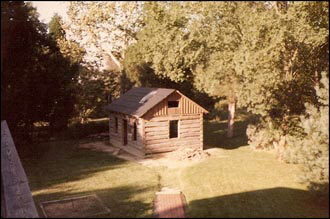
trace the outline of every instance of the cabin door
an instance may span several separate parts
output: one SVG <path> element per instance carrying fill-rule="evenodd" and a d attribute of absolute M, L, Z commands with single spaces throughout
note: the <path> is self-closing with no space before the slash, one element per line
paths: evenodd
<path fill-rule="evenodd" d="M 127 145 L 127 138 L 128 140 L 127 135 L 128 135 L 127 130 L 127 120 L 123 119 L 123 133 L 122 131 L 123 135 L 123 145 Z"/>

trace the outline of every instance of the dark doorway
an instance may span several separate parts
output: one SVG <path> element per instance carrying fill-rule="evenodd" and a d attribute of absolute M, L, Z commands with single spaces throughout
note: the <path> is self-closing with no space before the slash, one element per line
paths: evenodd
<path fill-rule="evenodd" d="M 178 136 L 178 120 L 171 120 L 169 124 L 169 138 L 177 138 Z"/>
<path fill-rule="evenodd" d="M 123 145 L 127 145 L 127 134 L 128 136 L 127 131 L 127 120 L 123 119 Z"/>

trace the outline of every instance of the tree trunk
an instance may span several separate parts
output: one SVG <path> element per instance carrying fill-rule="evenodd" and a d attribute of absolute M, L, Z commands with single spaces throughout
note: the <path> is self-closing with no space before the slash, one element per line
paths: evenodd
<path fill-rule="evenodd" d="M 228 105 L 228 126 L 227 137 L 229 138 L 233 137 L 234 125 L 235 108 L 236 106 L 235 102 L 229 102 Z"/>

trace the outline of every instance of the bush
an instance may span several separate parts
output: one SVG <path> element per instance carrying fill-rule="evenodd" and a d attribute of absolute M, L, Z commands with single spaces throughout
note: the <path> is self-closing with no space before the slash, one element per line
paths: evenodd
<path fill-rule="evenodd" d="M 289 150 L 286 151 L 285 159 L 289 162 L 303 164 L 304 175 L 300 177 L 303 182 L 310 182 L 310 189 L 317 190 L 328 193 L 329 189 L 329 111 L 328 78 L 324 76 L 322 79 L 322 87 L 316 89 L 319 100 L 321 106 L 318 108 L 309 104 L 306 104 L 306 111 L 307 115 L 301 117 L 301 121 L 300 125 L 303 129 L 305 133 L 305 137 L 301 138 L 294 136 L 289 136 L 288 140 Z"/>
<path fill-rule="evenodd" d="M 279 119 L 267 117 L 255 122 L 255 124 L 250 124 L 247 129 L 248 143 L 255 149 L 276 149 L 278 158 L 290 163 L 302 164 L 303 168 L 303 175 L 300 176 L 301 182 L 308 182 L 310 189 L 328 193 L 329 189 L 329 95 L 328 93 L 329 89 L 328 78 L 324 73 L 320 86 L 316 88 L 316 92 L 318 100 L 318 104 L 305 104 L 306 109 L 305 114 L 298 116 L 289 116 Z"/>
<path fill-rule="evenodd" d="M 269 118 L 267 118 L 263 120 L 258 124 L 257 125 L 253 124 L 249 124 L 247 129 L 246 132 L 247 135 L 249 140 L 248 141 L 249 145 L 255 149 L 274 149 L 277 142 L 278 143 L 279 142 L 282 135 L 282 134 L 281 130 L 275 129 L 272 122 Z"/>
<path fill-rule="evenodd" d="M 62 137 L 67 138 L 73 139 L 77 139 L 85 137 L 93 134 L 110 131 L 109 130 L 109 122 L 108 118 L 104 118 L 104 119 L 93 120 L 89 120 L 89 121 L 83 124 L 79 122 L 74 122 L 70 124 L 66 131 L 65 130 L 63 134 L 62 132 Z"/>

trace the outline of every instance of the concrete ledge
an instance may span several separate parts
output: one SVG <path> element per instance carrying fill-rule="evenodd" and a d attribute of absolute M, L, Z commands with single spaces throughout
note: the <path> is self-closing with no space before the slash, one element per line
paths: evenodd
<path fill-rule="evenodd" d="M 1 172 L 2 200 L 1 204 L 2 208 L 6 211 L 1 213 L 3 217 L 10 218 L 35 218 L 39 217 L 34 203 L 26 175 L 18 155 L 10 132 L 6 121 L 1 121 Z"/>

